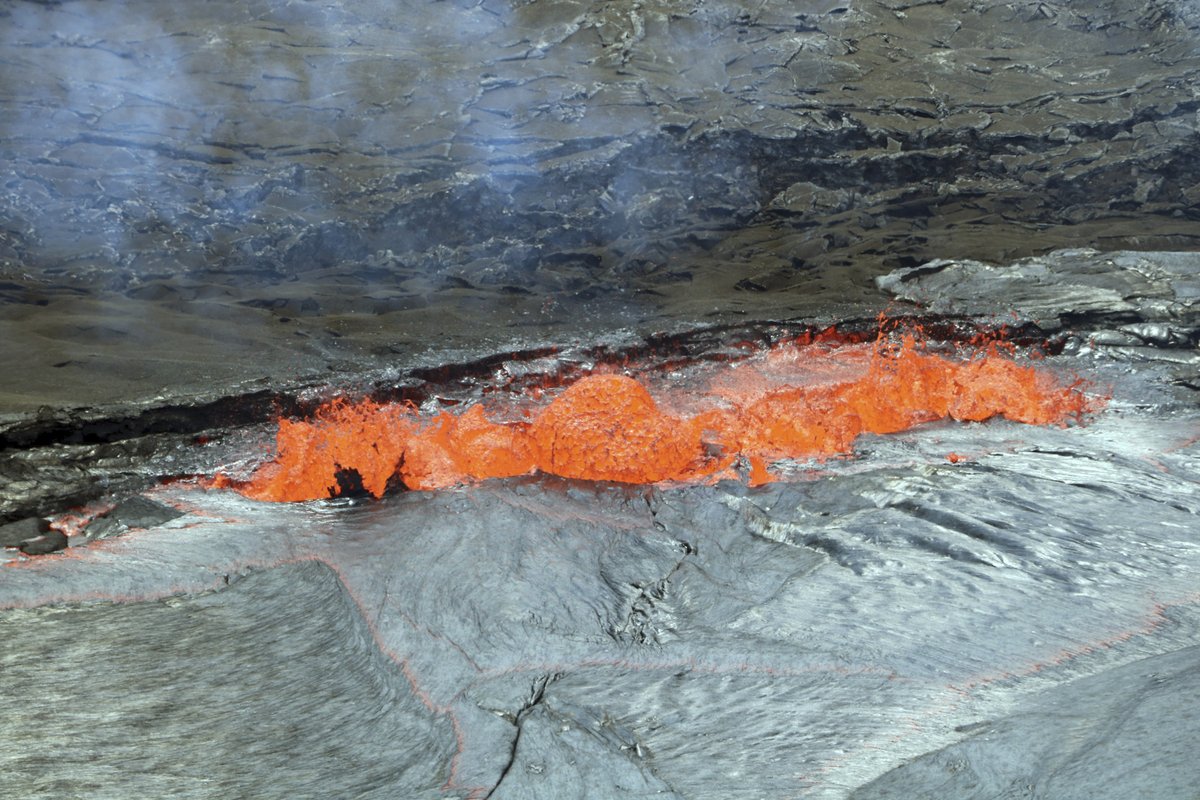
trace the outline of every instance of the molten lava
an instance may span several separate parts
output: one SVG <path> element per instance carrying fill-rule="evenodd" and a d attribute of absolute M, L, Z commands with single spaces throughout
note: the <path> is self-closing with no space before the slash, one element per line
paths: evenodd
<path fill-rule="evenodd" d="M 280 420 L 276 456 L 243 483 L 220 475 L 213 484 L 233 487 L 254 499 L 292 501 L 333 497 L 355 490 L 379 497 L 390 488 L 435 489 L 471 481 L 541 472 L 578 479 L 642 483 L 706 480 L 736 476 L 735 465 L 746 464 L 752 485 L 775 479 L 767 465 L 785 459 L 819 458 L 848 453 L 859 433 L 893 433 L 942 418 L 978 422 L 997 416 L 1031 425 L 1062 424 L 1099 409 L 1105 401 L 1085 395 L 1079 385 L 1063 386 L 1047 373 L 1018 363 L 994 345 L 955 359 L 922 351 L 912 334 L 897 343 L 849 344 L 810 339 L 777 346 L 758 359 L 730 366 L 710 377 L 700 392 L 666 386 L 653 394 L 643 383 L 621 374 L 592 374 L 577 381 L 540 408 L 527 398 L 523 420 L 494 422 L 478 404 L 461 413 L 424 417 L 410 406 L 338 399 L 324 405 L 310 420 Z"/>

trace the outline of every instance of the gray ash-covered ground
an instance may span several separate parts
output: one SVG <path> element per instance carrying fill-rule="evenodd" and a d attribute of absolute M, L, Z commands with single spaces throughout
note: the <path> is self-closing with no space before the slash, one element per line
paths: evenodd
<path fill-rule="evenodd" d="M 23 797 L 740 798 L 1196 798 L 1200 490 L 1199 153 L 1200 12 L 1194 2 L 816 2 L 449 2 L 392 4 L 0 2 L 0 523 L 0 631 L 0 793 Z M 1112 393 L 1107 408 L 1077 427 L 937 423 L 901 435 L 861 437 L 851 457 L 798 466 L 791 480 L 763 486 L 619 486 L 535 476 L 363 501 L 269 504 L 162 478 L 249 467 L 268 456 L 273 418 L 305 413 L 334 392 L 413 398 L 475 396 L 497 370 L 525 379 L 629 354 L 645 362 L 709 355 L 805 326 L 867 326 L 883 312 L 965 330 L 1003 326 L 1055 344 L 1043 367 Z M 42 517 L 72 530 L 71 548 L 37 556 L 54 545 Z"/>

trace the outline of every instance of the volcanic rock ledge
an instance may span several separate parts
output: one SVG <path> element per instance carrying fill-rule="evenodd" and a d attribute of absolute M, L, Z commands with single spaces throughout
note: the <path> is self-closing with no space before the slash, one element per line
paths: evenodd
<path fill-rule="evenodd" d="M 918 267 L 899 270 L 876 278 L 876 285 L 896 298 L 913 302 L 936 314 L 950 310 L 1016 324 L 1033 324 L 1046 332 L 1073 328 L 1077 335 L 1072 348 L 1101 347 L 1110 355 L 1137 361 L 1161 360 L 1169 363 L 1176 383 L 1195 389 L 1200 386 L 1200 287 L 1200 255 L 1193 253 L 1098 252 L 1093 250 L 1063 250 L 1001 266 L 970 260 L 939 259 Z"/>

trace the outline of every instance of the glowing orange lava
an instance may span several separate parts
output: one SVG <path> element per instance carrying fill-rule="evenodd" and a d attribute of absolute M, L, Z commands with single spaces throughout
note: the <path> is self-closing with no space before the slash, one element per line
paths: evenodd
<path fill-rule="evenodd" d="M 220 475 L 213 485 L 232 487 L 254 499 L 292 501 L 336 497 L 351 485 L 376 497 L 400 482 L 409 489 L 435 489 L 471 481 L 541 472 L 578 479 L 642 483 L 702 480 L 735 476 L 734 465 L 745 463 L 751 485 L 776 479 L 768 466 L 783 459 L 819 458 L 848 453 L 859 433 L 893 433 L 941 418 L 979 422 L 997 416 L 1034 425 L 1063 424 L 1100 409 L 1105 400 L 1085 395 L 1079 385 L 1063 386 L 1046 372 L 1018 363 L 995 346 L 956 359 L 924 352 L 911 334 L 898 343 L 838 344 L 811 338 L 777 346 L 762 356 L 709 377 L 703 390 L 666 387 L 654 394 L 643 383 L 621 374 L 594 374 L 578 380 L 541 408 L 529 407 L 523 421 L 491 421 L 481 406 L 425 418 L 410 406 L 338 399 L 326 404 L 310 420 L 280 420 L 276 456 L 243 483 Z M 345 480 L 354 473 L 362 487 Z"/>

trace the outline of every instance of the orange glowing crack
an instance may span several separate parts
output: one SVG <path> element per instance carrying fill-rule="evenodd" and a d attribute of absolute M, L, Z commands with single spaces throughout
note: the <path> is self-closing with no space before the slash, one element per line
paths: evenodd
<path fill-rule="evenodd" d="M 467 482 L 541 472 L 577 479 L 639 483 L 706 480 L 732 476 L 739 459 L 749 467 L 749 482 L 756 485 L 775 480 L 769 465 L 784 459 L 820 458 L 849 453 L 859 433 L 895 433 L 935 420 L 981 421 L 998 416 L 1033 425 L 1065 424 L 1103 408 L 1104 399 L 1086 395 L 1079 383 L 1065 386 L 1044 370 L 1018 363 L 994 345 L 954 359 L 925 352 L 912 334 L 895 343 L 837 345 L 826 342 L 780 344 L 756 364 L 745 364 L 710 378 L 706 392 L 662 391 L 657 400 L 641 382 L 621 374 L 593 374 L 577 381 L 540 409 L 531 408 L 521 421 L 492 421 L 478 404 L 457 415 L 445 411 L 429 419 L 408 406 L 339 399 L 323 405 L 310 420 L 279 420 L 276 456 L 243 482 L 219 474 L 212 485 L 232 487 L 252 498 L 273 501 L 301 501 L 342 495 L 345 475 L 356 472 L 362 490 L 378 498 L 400 482 L 409 489 L 437 489 Z"/>

